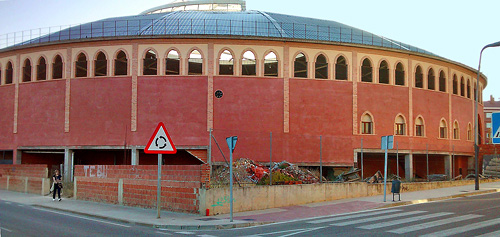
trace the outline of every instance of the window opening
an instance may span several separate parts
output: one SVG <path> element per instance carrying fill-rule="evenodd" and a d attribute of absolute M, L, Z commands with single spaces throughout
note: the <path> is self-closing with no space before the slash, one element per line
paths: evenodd
<path fill-rule="evenodd" d="M 453 94 L 457 95 L 458 93 L 458 83 L 456 75 L 454 75 L 453 78 Z"/>
<path fill-rule="evenodd" d="M 335 78 L 338 80 L 347 80 L 348 78 L 347 68 L 348 68 L 346 61 L 346 59 L 342 56 L 341 56 L 337 58 L 337 59 L 335 67 Z"/>
<path fill-rule="evenodd" d="M 24 64 L 23 71 L 23 75 L 22 80 L 23 82 L 27 82 L 31 81 L 31 63 L 29 59 L 26 59 Z"/>
<path fill-rule="evenodd" d="M 439 91 L 444 92 L 446 92 L 446 79 L 445 74 L 442 70 L 440 73 L 439 80 Z"/>
<path fill-rule="evenodd" d="M 247 51 L 243 54 L 242 65 L 242 75 L 256 76 L 256 58 L 253 52 L 251 51 Z"/>
<path fill-rule="evenodd" d="M 46 80 L 47 75 L 46 70 L 46 62 L 45 58 L 41 57 L 40 58 L 38 62 L 37 69 L 37 76 L 36 80 L 39 81 Z"/>
<path fill-rule="evenodd" d="M 362 76 L 361 80 L 364 82 L 372 82 L 372 68 L 371 63 L 369 59 L 364 59 L 362 65 Z"/>
<path fill-rule="evenodd" d="M 415 87 L 418 88 L 423 88 L 423 75 L 422 70 L 420 66 L 418 66 L 415 73 Z"/>
<path fill-rule="evenodd" d="M 471 124 L 468 124 L 467 134 L 467 138 L 469 141 L 472 140 L 472 128 Z"/>
<path fill-rule="evenodd" d="M 395 76 L 396 76 L 395 83 L 397 85 L 405 86 L 405 73 L 404 68 L 402 64 L 403 63 L 398 63 L 396 67 Z"/>
<path fill-rule="evenodd" d="M 273 77 L 278 77 L 278 62 L 276 54 L 273 52 L 269 52 L 264 58 L 264 76 Z"/>
<path fill-rule="evenodd" d="M 465 82 L 463 77 L 461 77 L 460 88 L 460 94 L 461 96 L 465 96 Z"/>
<path fill-rule="evenodd" d="M 58 54 L 54 59 L 54 60 L 52 64 L 52 79 L 60 79 L 62 78 L 63 68 L 63 64 L 62 59 Z"/>
<path fill-rule="evenodd" d="M 107 76 L 107 60 L 105 55 L 103 52 L 99 52 L 97 57 L 95 61 L 94 62 L 94 74 L 96 77 L 103 76 Z"/>
<path fill-rule="evenodd" d="M 153 50 L 149 50 L 145 55 L 145 56 L 143 60 L 143 75 L 157 75 L 157 56 L 155 52 Z"/>
<path fill-rule="evenodd" d="M 321 54 L 316 58 L 315 67 L 315 78 L 320 79 L 328 79 L 328 64 L 326 58 L 323 54 Z"/>
<path fill-rule="evenodd" d="M 188 74 L 191 75 L 202 75 L 203 71 L 203 60 L 200 52 L 196 50 L 193 50 L 189 56 L 188 63 Z"/>
<path fill-rule="evenodd" d="M 403 117 L 402 116 L 398 116 L 396 119 L 395 124 L 395 135 L 405 135 L 405 122 Z"/>
<path fill-rule="evenodd" d="M 373 134 L 373 121 L 370 115 L 368 114 L 364 114 L 362 118 L 362 134 Z"/>
<path fill-rule="evenodd" d="M 219 75 L 234 75 L 233 64 L 234 66 L 234 61 L 233 56 L 229 50 L 226 50 L 222 52 L 219 59 Z"/>
<path fill-rule="evenodd" d="M 7 65 L 5 75 L 6 73 L 6 82 L 4 83 L 8 84 L 12 84 L 13 82 L 13 66 L 11 62 L 8 62 Z"/>
<path fill-rule="evenodd" d="M 295 58 L 294 65 L 294 77 L 299 78 L 307 78 L 307 60 L 304 54 L 303 53 L 299 53 Z"/>
<path fill-rule="evenodd" d="M 435 90 L 435 78 L 434 71 L 431 67 L 431 69 L 429 69 L 428 78 L 428 83 L 427 88 L 430 90 Z"/>
<path fill-rule="evenodd" d="M 384 84 L 389 84 L 389 70 L 387 62 L 385 60 L 381 62 L 379 68 L 379 83 Z"/>
<path fill-rule="evenodd" d="M 115 67 L 114 74 L 115 76 L 128 75 L 128 60 L 126 55 L 124 51 L 120 51 L 117 55 L 115 61 Z"/>
<path fill-rule="evenodd" d="M 166 65 L 166 75 L 180 75 L 180 58 L 179 54 L 176 50 L 172 50 L 167 54 Z"/>
<path fill-rule="evenodd" d="M 422 118 L 417 118 L 416 122 L 415 123 L 416 128 L 415 133 L 416 136 L 423 137 L 424 135 L 424 126 Z"/>
<path fill-rule="evenodd" d="M 470 80 L 467 80 L 467 98 L 471 99 L 469 98 L 471 98 L 471 94 L 470 89 L 471 89 Z"/>
<path fill-rule="evenodd" d="M 85 54 L 82 53 L 81 52 L 77 58 L 76 67 L 76 71 L 75 76 L 78 77 L 87 77 L 87 60 Z"/>
<path fill-rule="evenodd" d="M 459 139 L 459 130 L 458 123 L 459 122 L 455 121 L 453 127 L 453 139 Z"/>
<path fill-rule="evenodd" d="M 447 129 L 446 122 L 443 120 L 441 120 L 440 125 L 440 130 L 439 128 L 440 134 L 440 138 L 447 138 Z"/>

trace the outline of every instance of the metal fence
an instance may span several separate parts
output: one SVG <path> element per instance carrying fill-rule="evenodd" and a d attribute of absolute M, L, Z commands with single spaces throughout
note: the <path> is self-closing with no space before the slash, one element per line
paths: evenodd
<path fill-rule="evenodd" d="M 72 40 L 76 40 L 115 37 L 135 37 L 139 36 L 146 37 L 192 35 L 247 36 L 286 39 L 297 39 L 359 44 L 405 50 L 432 55 L 430 52 L 354 28 L 325 25 L 306 24 L 286 22 L 253 21 L 218 19 L 177 19 L 162 18 L 158 19 L 148 19 L 101 21 L 77 25 L 69 25 L 34 29 L 0 35 L 0 49 L 15 46 Z"/>

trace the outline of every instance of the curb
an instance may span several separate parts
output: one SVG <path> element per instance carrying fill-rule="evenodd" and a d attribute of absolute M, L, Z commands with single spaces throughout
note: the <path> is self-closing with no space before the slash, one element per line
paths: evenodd
<path fill-rule="evenodd" d="M 456 198 L 466 197 L 479 195 L 491 193 L 495 193 L 500 192 L 500 189 L 490 189 L 492 190 L 487 190 L 468 193 L 452 195 L 450 196 L 432 198 L 424 199 L 409 201 L 397 202 L 389 204 L 376 208 L 377 209 L 387 208 L 415 204 L 427 203 L 428 202 L 446 200 Z"/>

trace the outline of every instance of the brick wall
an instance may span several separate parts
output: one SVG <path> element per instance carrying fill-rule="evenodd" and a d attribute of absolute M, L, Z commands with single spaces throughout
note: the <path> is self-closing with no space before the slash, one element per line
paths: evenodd
<path fill-rule="evenodd" d="M 75 168 L 75 198 L 85 200 L 150 208 L 156 208 L 157 199 L 157 165 L 141 165 L 137 166 L 125 165 L 116 166 L 106 165 L 77 165 Z M 198 198 L 202 180 L 202 168 L 198 165 L 174 165 L 170 166 L 162 166 L 161 197 L 162 210 L 168 210 L 182 212 L 198 213 L 199 209 L 199 202 Z"/>
<path fill-rule="evenodd" d="M 49 179 L 48 174 L 48 165 L 0 165 L 0 189 L 6 189 L 12 191 L 33 193 L 40 194 L 45 194 L 45 192 L 48 192 Z"/>

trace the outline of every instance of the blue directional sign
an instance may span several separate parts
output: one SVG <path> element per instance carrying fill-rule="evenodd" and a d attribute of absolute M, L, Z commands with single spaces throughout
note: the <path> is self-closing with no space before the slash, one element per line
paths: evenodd
<path fill-rule="evenodd" d="M 394 140 L 394 136 L 392 135 L 388 136 L 383 136 L 381 140 L 381 149 L 384 150 L 389 149 L 393 149 Z"/>
<path fill-rule="evenodd" d="M 496 113 L 492 113 L 492 143 L 495 144 L 500 144 L 500 112 L 494 112 Z"/>

